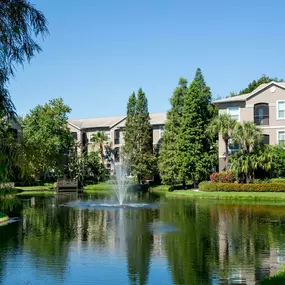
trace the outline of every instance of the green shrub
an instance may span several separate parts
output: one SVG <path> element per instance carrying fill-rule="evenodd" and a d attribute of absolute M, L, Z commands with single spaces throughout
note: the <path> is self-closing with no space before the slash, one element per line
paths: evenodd
<path fill-rule="evenodd" d="M 216 183 L 209 181 L 203 181 L 205 182 L 201 182 L 199 185 L 199 189 L 200 191 L 211 192 L 218 191 L 217 188 L 217 183 Z"/>
<path fill-rule="evenodd" d="M 269 179 L 253 179 L 252 182 L 254 184 L 261 184 L 269 183 L 273 182 Z"/>
<path fill-rule="evenodd" d="M 230 183 L 234 181 L 233 174 L 230 172 L 215 172 L 210 175 L 210 181 L 215 182 L 226 183 Z"/>
<path fill-rule="evenodd" d="M 253 184 L 249 184 L 227 183 L 221 183 L 207 182 L 203 182 L 199 184 L 199 188 L 201 191 L 210 192 L 285 192 L 285 184 L 279 183 L 273 183 Z"/>

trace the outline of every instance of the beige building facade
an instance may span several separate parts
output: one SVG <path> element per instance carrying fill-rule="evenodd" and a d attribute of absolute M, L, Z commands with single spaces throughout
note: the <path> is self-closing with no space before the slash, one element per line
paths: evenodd
<path fill-rule="evenodd" d="M 77 153 L 80 154 L 86 152 L 90 152 L 98 150 L 98 146 L 94 145 L 91 141 L 93 135 L 99 132 L 103 132 L 107 137 L 106 144 L 110 145 L 114 151 L 114 157 L 113 159 L 115 164 L 119 164 L 123 161 L 120 156 L 124 142 L 124 133 L 126 120 L 126 116 L 119 116 L 117 117 L 91 118 L 83 119 L 76 119 L 68 121 L 68 125 L 76 141 L 78 146 Z M 165 121 L 166 121 L 166 113 L 156 113 L 154 114 L 150 114 L 150 122 L 152 126 L 153 132 L 153 145 L 155 149 L 161 142 L 163 134 Z M 111 171 L 113 170 L 113 165 L 109 162 L 105 160 L 105 167 Z"/>
<path fill-rule="evenodd" d="M 221 99 L 214 101 L 214 104 L 217 105 L 220 114 L 227 113 L 233 118 L 242 123 L 246 121 L 253 121 L 263 132 L 263 143 L 275 145 L 276 144 L 285 143 L 285 82 L 272 82 L 261 85 L 251 93 L 238 96 Z M 219 171 L 225 170 L 225 152 L 226 152 L 224 140 L 219 136 Z M 230 142 L 229 147 L 229 153 L 233 154 L 238 150 L 237 147 Z"/>

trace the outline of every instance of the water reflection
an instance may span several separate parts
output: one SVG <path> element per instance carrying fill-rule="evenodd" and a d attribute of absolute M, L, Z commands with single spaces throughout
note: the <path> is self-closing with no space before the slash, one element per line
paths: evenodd
<path fill-rule="evenodd" d="M 135 209 L 121 208 L 102 209 L 62 207 L 60 205 L 73 201 L 79 197 L 66 195 L 45 198 L 37 197 L 21 200 L 20 221 L 0 228 L 0 284 L 23 284 L 28 281 L 32 284 L 112 284 L 255 284 L 264 277 L 276 272 L 285 261 L 284 236 L 285 207 L 216 203 L 203 201 L 169 200 L 158 208 Z M 83 196 L 78 199 L 85 201 L 96 198 Z"/>

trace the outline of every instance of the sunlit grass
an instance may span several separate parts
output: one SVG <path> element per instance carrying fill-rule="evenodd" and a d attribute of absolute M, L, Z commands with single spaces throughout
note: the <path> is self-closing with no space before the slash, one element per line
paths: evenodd
<path fill-rule="evenodd" d="M 194 198 L 201 199 L 227 199 L 248 200 L 258 200 L 285 201 L 285 193 L 269 192 L 205 192 L 189 190 L 178 190 L 180 191 L 167 192 L 165 196 L 170 198 L 181 197 Z"/>

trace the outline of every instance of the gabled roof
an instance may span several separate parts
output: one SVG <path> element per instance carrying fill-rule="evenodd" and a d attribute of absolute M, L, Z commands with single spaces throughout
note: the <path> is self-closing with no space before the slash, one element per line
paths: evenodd
<path fill-rule="evenodd" d="M 226 103 L 231 102 L 243 102 L 260 92 L 272 85 L 278 86 L 279 87 L 285 89 L 285 82 L 278 82 L 272 81 L 272 82 L 264 84 L 262 84 L 255 89 L 255 90 L 250 93 L 241 95 L 237 95 L 237 96 L 220 99 L 213 101 L 214 104 Z"/>
<path fill-rule="evenodd" d="M 78 129 L 78 130 L 92 128 L 111 128 L 115 127 L 115 126 L 120 128 L 125 126 L 125 120 L 126 116 L 120 116 L 116 117 L 108 117 L 96 118 L 76 119 L 68 120 L 68 124 Z M 150 114 L 150 121 L 151 125 L 162 125 L 165 123 L 166 119 L 166 113 L 157 113 L 153 114 Z"/>
<path fill-rule="evenodd" d="M 119 116 L 117 117 L 106 117 L 96 118 L 76 119 L 68 120 L 68 123 L 74 127 L 80 130 L 80 129 L 93 128 L 110 128 L 119 123 L 126 118 L 124 117 L 126 116 Z"/>
<path fill-rule="evenodd" d="M 166 120 L 166 113 L 156 113 L 152 114 L 149 114 L 150 118 L 150 124 L 153 125 L 164 125 Z M 121 128 L 125 127 L 125 124 L 126 120 L 123 120 L 123 121 L 116 126 L 116 127 Z"/>

